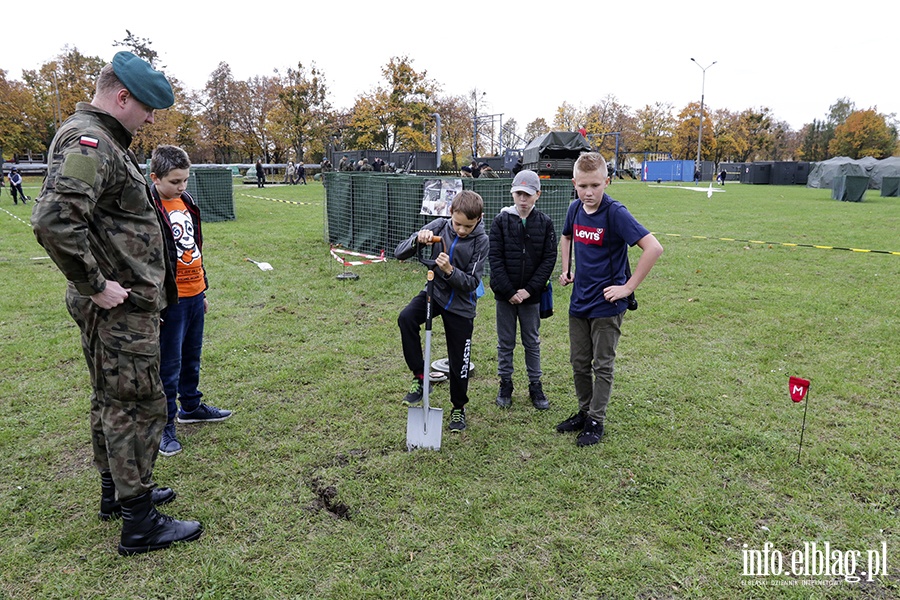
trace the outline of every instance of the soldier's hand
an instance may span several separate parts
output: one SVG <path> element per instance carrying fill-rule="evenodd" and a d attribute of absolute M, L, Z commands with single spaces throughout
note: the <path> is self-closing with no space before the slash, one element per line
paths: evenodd
<path fill-rule="evenodd" d="M 107 309 L 113 308 L 122 304 L 128 297 L 128 293 L 132 290 L 129 288 L 123 288 L 117 281 L 107 280 L 105 289 L 101 292 L 91 295 L 92 301 L 102 308 Z"/>

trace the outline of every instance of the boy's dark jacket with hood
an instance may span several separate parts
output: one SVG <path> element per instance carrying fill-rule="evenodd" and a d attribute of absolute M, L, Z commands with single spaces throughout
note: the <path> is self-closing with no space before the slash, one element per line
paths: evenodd
<path fill-rule="evenodd" d="M 535 208 L 528 214 L 525 227 L 514 205 L 503 209 L 495 218 L 491 226 L 489 259 L 490 269 L 490 286 L 497 300 L 507 302 L 520 289 L 526 289 L 530 295 L 523 304 L 534 304 L 540 302 L 542 293 L 551 277 L 557 258 L 557 240 L 552 221 L 549 216 Z"/>
<path fill-rule="evenodd" d="M 476 291 L 480 286 L 485 264 L 488 258 L 489 240 L 481 221 L 468 236 L 462 238 L 457 235 L 449 218 L 439 218 L 427 224 L 422 228 L 430 230 L 443 239 L 446 252 L 454 269 L 451 275 L 447 276 L 438 268 L 434 267 L 433 301 L 444 310 L 469 318 L 474 318 L 476 313 Z M 414 257 L 418 251 L 417 232 L 396 247 L 395 254 L 396 259 L 405 260 Z M 423 251 L 430 259 L 436 257 L 441 250 L 440 244 L 432 244 L 430 248 Z"/>
<path fill-rule="evenodd" d="M 158 213 L 161 217 L 167 229 L 163 231 L 163 235 L 167 253 L 173 266 L 177 265 L 177 249 L 171 222 L 168 213 L 164 207 L 160 196 L 155 184 L 151 184 L 150 188 L 155 207 Z M 191 195 L 185 191 L 180 196 L 192 218 L 194 226 L 194 235 L 198 250 L 202 252 L 203 242 L 200 214 L 198 206 Z M 205 288 L 209 288 L 206 270 L 204 265 L 203 273 Z"/>

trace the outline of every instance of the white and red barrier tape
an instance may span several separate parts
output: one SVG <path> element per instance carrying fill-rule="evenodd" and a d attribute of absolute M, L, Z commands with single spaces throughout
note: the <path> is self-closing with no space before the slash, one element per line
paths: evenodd
<path fill-rule="evenodd" d="M 363 265 L 381 262 L 385 262 L 386 260 L 384 249 L 378 256 L 365 254 L 342 249 L 332 246 L 330 252 L 333 257 L 344 266 L 354 266 Z M 341 254 L 358 257 L 361 257 L 367 260 L 355 261 L 350 261 L 338 256 Z"/>

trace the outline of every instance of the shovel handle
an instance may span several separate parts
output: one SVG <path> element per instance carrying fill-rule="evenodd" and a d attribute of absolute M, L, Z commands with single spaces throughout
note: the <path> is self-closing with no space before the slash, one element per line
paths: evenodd
<path fill-rule="evenodd" d="M 419 244 L 417 241 L 417 258 L 421 263 L 431 269 L 435 268 L 436 262 L 434 259 L 428 259 L 424 258 L 423 254 L 426 244 Z M 446 248 L 444 241 L 440 236 L 433 238 L 432 246 L 440 243 L 441 248 L 441 252 L 445 252 Z M 433 256 L 433 249 L 432 254 Z"/>

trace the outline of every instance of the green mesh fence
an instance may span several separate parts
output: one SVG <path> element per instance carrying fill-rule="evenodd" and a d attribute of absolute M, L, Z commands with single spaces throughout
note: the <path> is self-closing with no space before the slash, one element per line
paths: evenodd
<path fill-rule="evenodd" d="M 193 197 L 201 212 L 201 218 L 203 222 L 214 222 L 236 219 L 234 206 L 232 170 L 226 167 L 207 168 L 194 165 L 191 169 L 186 190 Z M 149 175 L 145 175 L 148 185 L 152 182 Z M 146 168 L 149 172 L 149 163 Z"/>
<path fill-rule="evenodd" d="M 191 168 L 191 173 L 188 181 L 187 190 L 199 205 L 202 222 L 213 222 L 229 220 L 236 220 L 234 203 L 232 172 L 230 168 L 195 168 Z"/>
<path fill-rule="evenodd" d="M 326 240 L 329 244 L 368 254 L 377 255 L 383 250 L 391 258 L 396 245 L 436 217 L 420 214 L 423 198 L 425 181 L 437 177 L 357 172 L 330 172 L 325 174 L 326 196 Z M 558 237 L 561 232 L 568 206 L 574 198 L 574 190 L 570 179 L 544 179 L 542 183 L 542 195 L 536 206 L 552 218 Z M 491 221 L 503 208 L 512 204 L 510 190 L 512 178 L 490 179 L 477 179 L 463 178 L 463 188 L 479 193 L 485 200 L 485 226 L 489 233 Z"/>

